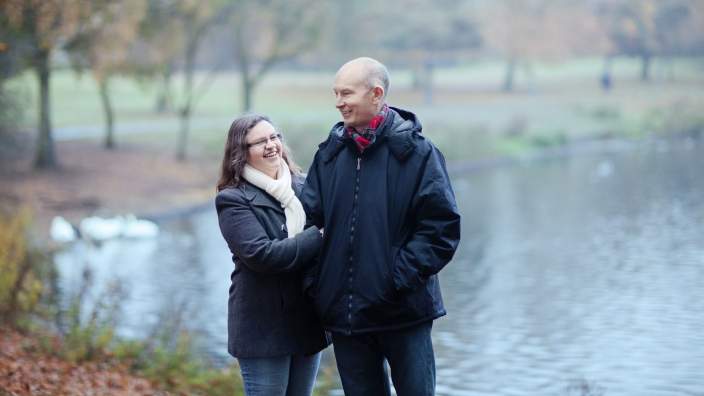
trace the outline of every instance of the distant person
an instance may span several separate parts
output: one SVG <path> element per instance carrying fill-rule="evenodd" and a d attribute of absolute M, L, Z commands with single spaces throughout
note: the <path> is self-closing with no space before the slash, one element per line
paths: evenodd
<path fill-rule="evenodd" d="M 329 343 L 311 302 L 304 296 L 302 286 L 302 271 L 313 263 L 322 243 L 322 237 L 318 227 L 312 226 L 304 229 L 306 217 L 298 196 L 304 180 L 283 143 L 281 132 L 276 130 L 268 118 L 260 115 L 248 115 L 237 119 L 231 124 L 227 137 L 215 202 L 221 231 L 232 253 L 235 266 L 231 276 L 228 310 L 228 352 L 238 359 L 246 395 L 287 396 L 311 396 L 320 360 L 320 353 Z"/>
<path fill-rule="evenodd" d="M 612 86 L 612 82 L 610 73 L 606 71 L 604 71 L 601 76 L 600 79 L 600 83 L 603 90 L 609 92 Z"/>
<path fill-rule="evenodd" d="M 306 286 L 313 297 L 325 328 L 331 332 L 337 364 L 345 394 L 349 396 L 391 395 L 384 361 L 388 361 L 397 396 L 434 395 L 435 367 L 431 336 L 432 321 L 445 314 L 437 274 L 453 257 L 460 238 L 460 218 L 442 154 L 422 133 L 420 121 L 412 112 L 386 105 L 386 97 L 389 87 L 389 76 L 385 66 L 372 58 L 357 58 L 343 65 L 336 74 L 333 90 L 342 121 L 334 125 L 326 141 L 321 144 L 308 173 L 302 199 L 311 224 L 325 229 L 324 241 L 318 265 L 306 278 Z"/>

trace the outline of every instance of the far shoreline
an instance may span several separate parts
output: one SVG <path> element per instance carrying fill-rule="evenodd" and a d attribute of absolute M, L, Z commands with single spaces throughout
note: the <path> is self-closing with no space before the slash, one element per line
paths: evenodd
<path fill-rule="evenodd" d="M 56 171 L 31 172 L 27 159 L 20 165 L 0 173 L 0 181 L 9 188 L 0 195 L 0 202 L 10 213 L 22 207 L 29 207 L 35 220 L 34 230 L 40 241 L 47 240 L 50 221 L 56 216 L 64 216 L 75 225 L 84 217 L 95 215 L 106 217 L 129 214 L 159 223 L 165 223 L 209 210 L 214 210 L 215 182 L 218 164 L 214 159 L 195 156 L 187 162 L 176 161 L 169 153 L 160 152 L 151 147 L 124 145 L 113 151 L 104 151 L 96 141 L 59 142 L 58 148 L 63 154 L 62 168 Z M 485 158 L 462 160 L 448 160 L 447 165 L 448 172 L 455 177 L 478 172 L 490 171 L 502 168 L 528 165 L 546 161 L 577 156 L 614 154 L 653 145 L 678 143 L 695 144 L 701 141 L 702 133 L 674 133 L 669 135 L 655 134 L 634 138 L 593 136 L 545 147 L 527 147 L 518 154 L 489 156 Z M 99 168 L 106 160 L 112 167 Z"/>
<path fill-rule="evenodd" d="M 701 140 L 700 136 L 681 135 L 656 136 L 634 139 L 620 138 L 616 137 L 610 138 L 589 138 L 557 146 L 538 149 L 524 154 L 512 156 L 508 155 L 472 160 L 452 160 L 447 162 L 448 173 L 452 176 L 463 176 L 467 174 L 494 170 L 509 167 L 530 165 L 545 161 L 580 156 L 614 154 L 638 149 L 654 144 L 681 142 L 686 145 L 689 141 L 695 144 Z M 138 213 L 138 217 L 157 222 L 167 222 L 203 212 L 215 208 L 212 199 L 209 200 L 157 211 Z"/>

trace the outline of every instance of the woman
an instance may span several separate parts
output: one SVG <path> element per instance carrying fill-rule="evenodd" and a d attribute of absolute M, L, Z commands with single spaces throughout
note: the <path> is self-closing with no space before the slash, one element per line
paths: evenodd
<path fill-rule="evenodd" d="M 235 268 L 231 276 L 228 310 L 228 352 L 239 360 L 246 395 L 281 395 L 294 396 L 311 394 L 319 365 L 320 353 L 329 343 L 311 304 L 304 296 L 301 285 L 302 271 L 311 265 L 322 243 L 321 233 L 315 226 L 304 230 L 305 213 L 297 197 L 303 184 L 303 179 L 282 142 L 282 137 L 267 117 L 260 115 L 248 115 L 236 119 L 229 129 L 215 201 L 221 231 L 233 255 Z"/>

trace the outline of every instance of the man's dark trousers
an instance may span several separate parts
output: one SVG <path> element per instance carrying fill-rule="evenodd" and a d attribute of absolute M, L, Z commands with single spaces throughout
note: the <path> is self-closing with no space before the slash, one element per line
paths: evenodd
<path fill-rule="evenodd" d="M 349 336 L 339 333 L 332 333 L 335 355 L 344 390 L 346 396 L 389 396 L 391 392 L 384 361 L 388 360 L 394 387 L 398 396 L 433 396 L 435 387 L 435 364 L 431 338 L 432 320 L 418 325 L 397 330 L 375 332 Z"/>

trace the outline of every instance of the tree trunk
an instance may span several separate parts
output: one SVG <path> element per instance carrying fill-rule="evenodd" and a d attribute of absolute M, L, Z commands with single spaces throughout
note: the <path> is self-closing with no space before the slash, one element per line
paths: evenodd
<path fill-rule="evenodd" d="M 193 78 L 195 62 L 195 56 L 197 52 L 197 47 L 198 39 L 196 36 L 189 44 L 186 51 L 184 70 L 184 102 L 179 112 L 180 118 L 180 130 L 177 148 L 177 159 L 180 161 L 185 161 L 187 157 L 187 152 L 188 138 L 190 127 L 190 120 L 192 108 L 193 92 Z"/>
<path fill-rule="evenodd" d="M 104 149 L 111 150 L 115 148 L 114 133 L 114 115 L 112 106 L 109 95 L 108 77 L 98 81 L 100 95 L 105 117 L 106 126 L 105 134 Z"/>
<path fill-rule="evenodd" d="M 242 94 L 242 108 L 243 112 L 247 112 L 251 110 L 252 106 L 252 94 L 254 86 L 253 78 L 250 75 L 250 65 L 246 47 L 238 40 L 237 42 L 238 48 L 238 55 L 237 59 L 240 67 L 241 84 Z"/>
<path fill-rule="evenodd" d="M 39 125 L 38 138 L 36 144 L 36 152 L 34 164 L 35 168 L 40 169 L 49 169 L 57 167 L 57 163 L 52 135 L 51 122 L 50 95 L 50 69 L 49 65 L 50 59 L 50 50 L 39 50 L 36 67 L 40 90 L 39 95 L 40 100 L 39 107 Z"/>
<path fill-rule="evenodd" d="M 504 80 L 503 87 L 503 92 L 509 92 L 513 91 L 516 62 L 515 58 L 511 57 L 508 61 Z"/>
<path fill-rule="evenodd" d="M 185 161 L 187 158 L 187 139 L 189 134 L 190 126 L 190 121 L 191 111 L 190 104 L 186 104 L 179 112 L 180 125 L 180 129 L 177 150 L 177 159 L 180 161 Z"/>
<path fill-rule="evenodd" d="M 13 285 L 8 297 L 7 310 L 3 314 L 8 323 L 13 323 L 16 316 L 19 312 L 18 302 L 20 293 L 22 292 L 25 286 L 24 283 L 26 278 L 31 270 L 31 263 L 27 257 L 22 261 L 18 270 L 18 274 Z"/>
<path fill-rule="evenodd" d="M 651 56 L 649 53 L 645 53 L 641 55 L 641 81 L 645 82 L 650 81 L 650 72 L 651 60 Z"/>
<path fill-rule="evenodd" d="M 422 66 L 414 63 L 411 72 L 411 89 L 415 91 L 420 91 L 423 86 Z"/>
<path fill-rule="evenodd" d="M 252 95 L 254 88 L 254 81 L 251 80 L 247 74 L 243 72 L 242 75 L 242 99 L 243 111 L 246 112 L 250 111 L 252 108 Z"/>
<path fill-rule="evenodd" d="M 244 42 L 243 24 L 240 24 L 236 30 L 235 46 L 236 48 L 236 60 L 239 66 L 242 95 L 242 103 L 241 103 L 243 112 L 247 112 L 251 110 L 252 106 L 252 95 L 254 88 L 255 82 L 251 72 L 250 67 L 248 48 L 248 43 Z"/>
<path fill-rule="evenodd" d="M 155 107 L 155 112 L 161 114 L 172 109 L 171 90 L 171 79 L 173 72 L 173 66 L 170 62 L 166 67 L 162 75 L 162 80 Z"/>
<path fill-rule="evenodd" d="M 434 66 L 431 60 L 427 60 L 424 64 L 424 70 L 423 74 L 424 76 L 423 81 L 424 103 L 427 105 L 431 105 L 433 102 L 433 78 Z"/>

